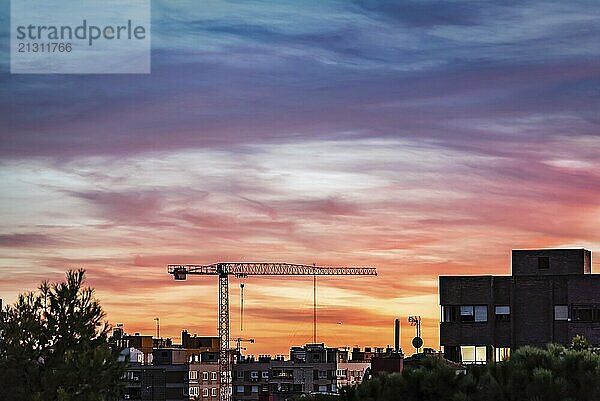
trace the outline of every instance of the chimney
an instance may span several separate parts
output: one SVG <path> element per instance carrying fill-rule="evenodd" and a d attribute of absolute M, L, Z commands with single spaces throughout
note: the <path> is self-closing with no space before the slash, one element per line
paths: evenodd
<path fill-rule="evenodd" d="M 395 321 L 395 351 L 398 352 L 399 352 L 400 348 L 400 321 L 401 320 L 397 319 Z"/>

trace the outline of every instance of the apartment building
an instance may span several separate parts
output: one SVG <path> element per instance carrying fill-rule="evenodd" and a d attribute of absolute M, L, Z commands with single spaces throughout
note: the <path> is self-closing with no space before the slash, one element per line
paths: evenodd
<path fill-rule="evenodd" d="M 201 360 L 189 364 L 188 380 L 189 386 L 189 390 L 188 392 L 190 400 L 194 400 L 216 401 L 219 397 L 219 365 L 217 359 L 218 354 L 216 353 L 209 358 L 200 358 Z M 209 354 L 204 354 L 202 355 L 206 356 Z M 203 359 L 209 359 L 206 361 Z"/>
<path fill-rule="evenodd" d="M 122 400 L 163 401 L 216 401 L 219 397 L 219 385 L 218 344 L 213 337 L 200 337 L 182 332 L 182 345 L 172 345 L 171 341 L 152 342 L 152 336 L 126 335 L 118 329 L 110 342 L 117 346 L 128 346 L 121 351 L 121 360 L 129 360 L 128 369 L 123 379 L 125 388 Z M 308 394 L 336 394 L 340 386 L 359 384 L 369 371 L 371 358 L 376 355 L 379 349 L 364 349 L 330 348 L 321 343 L 291 348 L 289 358 L 282 356 L 238 357 L 232 367 L 232 401 L 267 401 L 292 400 Z M 161 347 L 151 349 L 150 343 Z M 138 345 L 141 350 L 131 345 Z"/>
<path fill-rule="evenodd" d="M 233 367 L 233 391 L 232 400 L 237 401 L 257 401 L 265 399 L 274 401 L 295 399 L 308 394 L 337 394 L 338 389 L 342 386 L 360 383 L 370 367 L 370 361 L 365 358 L 365 353 L 357 348 L 353 350 L 360 359 L 351 359 L 349 349 L 330 348 L 322 344 L 308 344 L 302 347 L 291 347 L 289 359 L 282 356 L 277 356 L 273 358 L 269 356 L 249 357 L 241 358 Z M 375 353 L 368 349 L 366 355 L 369 359 Z"/>
<path fill-rule="evenodd" d="M 446 359 L 462 363 L 484 363 L 503 360 L 509 356 L 512 349 L 527 345 L 542 347 L 549 343 L 568 344 L 575 335 L 582 335 L 595 345 L 600 344 L 600 275 L 591 274 L 591 252 L 584 249 L 539 249 L 535 250 L 513 250 L 512 255 L 512 276 L 439 276 L 439 287 L 441 311 L 440 341 Z"/>

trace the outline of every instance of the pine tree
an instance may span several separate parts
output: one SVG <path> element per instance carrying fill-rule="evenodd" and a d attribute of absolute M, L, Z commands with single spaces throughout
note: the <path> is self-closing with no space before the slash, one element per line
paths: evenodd
<path fill-rule="evenodd" d="M 105 320 L 105 315 L 91 288 L 84 287 L 85 270 L 67 271 L 65 282 L 53 283 L 43 282 L 36 291 L 20 295 L 14 305 L 7 306 L 0 316 L 0 394 L 0 399 L 19 401 L 103 401 L 116 400 L 120 391 L 120 380 L 125 368 L 117 359 L 118 355 L 108 346 L 107 337 L 110 327 Z"/>

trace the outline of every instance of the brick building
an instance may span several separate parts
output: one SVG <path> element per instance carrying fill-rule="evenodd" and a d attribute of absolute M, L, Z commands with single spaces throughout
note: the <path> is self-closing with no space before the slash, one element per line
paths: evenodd
<path fill-rule="evenodd" d="M 568 344 L 577 333 L 584 336 L 594 344 L 600 344 L 600 275 L 591 274 L 591 252 L 584 249 L 551 249 L 547 250 L 513 250 L 512 255 L 512 276 L 439 276 L 439 287 L 441 311 L 440 340 L 446 358 L 456 362 L 469 363 L 482 363 L 501 360 L 509 356 L 511 349 L 526 345 L 542 347 L 549 343 Z"/>
<path fill-rule="evenodd" d="M 200 361 L 191 363 L 189 365 L 189 371 L 188 375 L 189 383 L 189 400 L 197 400 L 216 401 L 219 397 L 219 365 L 217 361 L 218 353 L 210 354 L 201 354 Z"/>

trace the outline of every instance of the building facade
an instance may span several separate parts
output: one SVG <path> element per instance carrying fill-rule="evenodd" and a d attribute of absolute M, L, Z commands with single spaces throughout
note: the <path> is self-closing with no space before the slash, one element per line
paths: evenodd
<path fill-rule="evenodd" d="M 343 348 L 329 348 L 322 344 L 308 344 L 302 347 L 293 347 L 290 351 L 289 359 L 279 355 L 273 359 L 269 356 L 251 357 L 242 358 L 233 365 L 233 401 L 253 401 L 268 400 L 273 401 L 294 400 L 308 394 L 336 394 L 341 386 L 356 384 L 360 383 L 370 367 L 370 360 L 360 359 L 352 359 L 349 349 Z M 366 353 L 356 348 L 352 354 L 364 357 Z M 370 357 L 374 354 L 369 348 L 366 355 Z"/>
<path fill-rule="evenodd" d="M 190 363 L 189 366 L 188 380 L 189 386 L 189 399 L 194 401 L 198 400 L 215 401 L 219 399 L 219 365 L 216 359 L 216 353 L 213 361 L 203 361 L 204 358 L 197 362 Z"/>
<path fill-rule="evenodd" d="M 341 386 L 359 384 L 369 372 L 372 358 L 378 355 L 378 349 L 367 348 L 363 351 L 355 347 L 351 354 L 348 348 L 331 348 L 321 344 L 308 344 L 302 347 L 293 347 L 290 351 L 289 359 L 283 356 L 238 357 L 232 367 L 232 401 L 285 401 L 294 400 L 308 394 L 336 394 Z M 191 349 L 175 346 L 142 351 L 130 345 L 149 343 L 140 339 L 146 336 L 133 335 L 131 341 L 118 342 L 113 337 L 112 344 L 129 345 L 121 351 L 121 360 L 129 362 L 124 380 L 124 391 L 122 400 L 163 401 L 217 401 L 219 397 L 219 375 L 218 352 L 208 351 L 215 348 L 208 337 L 203 339 L 208 345 L 189 342 L 195 337 L 187 337 L 185 331 L 183 337 Z M 129 337 L 117 332 L 118 340 Z"/>
<path fill-rule="evenodd" d="M 575 335 L 582 335 L 595 345 L 600 344 L 600 275 L 591 274 L 591 252 L 584 249 L 544 249 L 538 250 L 513 250 L 512 255 L 512 276 L 439 276 L 439 287 L 441 311 L 440 342 L 447 359 L 462 363 L 484 363 L 503 360 L 510 355 L 510 350 L 527 345 L 542 347 L 550 343 L 568 344 Z"/>

